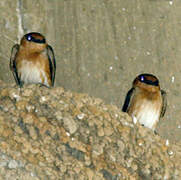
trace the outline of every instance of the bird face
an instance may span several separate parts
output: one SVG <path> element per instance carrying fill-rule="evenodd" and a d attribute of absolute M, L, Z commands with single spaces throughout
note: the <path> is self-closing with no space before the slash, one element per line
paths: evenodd
<path fill-rule="evenodd" d="M 44 50 L 46 46 L 47 46 L 45 37 L 39 33 L 35 32 L 30 32 L 32 33 L 25 34 L 21 40 L 21 46 L 24 48 L 28 48 L 28 50 L 34 52 L 32 51 L 40 52 Z"/>
<path fill-rule="evenodd" d="M 155 76 L 151 74 L 139 74 L 141 75 L 137 76 L 133 82 L 133 87 L 138 87 L 145 90 L 152 92 L 154 92 L 160 90 L 159 81 L 156 76 Z"/>
<path fill-rule="evenodd" d="M 40 43 L 41 45 L 41 43 L 45 44 L 46 42 L 45 37 L 39 33 L 35 32 L 30 32 L 32 33 L 29 33 L 23 36 L 25 37 L 27 41 L 31 42 Z"/>

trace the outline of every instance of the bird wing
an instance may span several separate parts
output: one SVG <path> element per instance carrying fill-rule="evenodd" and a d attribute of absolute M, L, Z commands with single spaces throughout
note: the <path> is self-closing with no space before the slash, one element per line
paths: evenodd
<path fill-rule="evenodd" d="M 135 89 L 136 88 L 131 88 L 128 92 L 126 96 L 124 104 L 122 108 L 122 110 L 123 112 L 127 112 L 130 105 L 130 101 L 133 96 Z"/>
<path fill-rule="evenodd" d="M 17 54 L 17 53 L 19 50 L 19 46 L 20 45 L 16 44 L 12 47 L 10 59 L 10 64 L 9 65 L 12 72 L 17 85 L 21 86 L 21 82 L 19 76 L 18 78 L 18 74 L 16 66 L 16 60 L 15 62 Z"/>
<path fill-rule="evenodd" d="M 166 92 L 163 90 L 161 90 L 162 102 L 162 107 L 160 117 L 163 117 L 165 113 L 167 106 L 167 101 Z"/>
<path fill-rule="evenodd" d="M 53 49 L 49 44 L 47 47 L 47 50 L 48 56 L 50 69 L 52 84 L 53 87 L 55 79 L 56 67 L 56 62 Z"/>

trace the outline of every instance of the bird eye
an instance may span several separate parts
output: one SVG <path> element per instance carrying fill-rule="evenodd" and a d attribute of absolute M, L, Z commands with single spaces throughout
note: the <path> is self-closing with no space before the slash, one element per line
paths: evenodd
<path fill-rule="evenodd" d="M 140 79 L 143 83 L 144 80 L 144 76 L 141 76 Z"/>
<path fill-rule="evenodd" d="M 32 37 L 30 36 L 28 36 L 27 39 L 29 41 L 31 41 Z"/>

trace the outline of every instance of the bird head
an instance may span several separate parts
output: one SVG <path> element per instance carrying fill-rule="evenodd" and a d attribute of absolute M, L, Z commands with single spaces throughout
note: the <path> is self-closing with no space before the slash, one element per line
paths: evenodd
<path fill-rule="evenodd" d="M 44 50 L 47 45 L 45 37 L 41 34 L 37 32 L 30 32 L 32 33 L 25 34 L 21 40 L 21 46 L 25 47 L 23 48 L 27 48 L 31 51 L 40 52 Z"/>
<path fill-rule="evenodd" d="M 152 92 L 156 91 L 160 89 L 159 82 L 159 81 L 156 76 L 155 76 L 151 74 L 148 74 L 144 73 L 146 74 L 141 74 L 137 76 L 133 82 L 133 87 L 138 87 Z"/>

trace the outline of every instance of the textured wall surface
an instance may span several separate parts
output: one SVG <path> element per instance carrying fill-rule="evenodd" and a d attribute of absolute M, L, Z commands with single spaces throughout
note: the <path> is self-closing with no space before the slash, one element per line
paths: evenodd
<path fill-rule="evenodd" d="M 178 141 L 181 135 L 181 124 L 180 120 L 181 114 L 181 96 L 180 92 L 181 86 L 181 65 L 180 61 L 181 53 L 181 0 L 170 1 L 164 0 L 131 0 L 127 1 L 123 0 L 60 0 L 41 0 L 37 1 L 29 0 L 0 0 L 0 7 L 0 79 L 9 82 L 14 82 L 12 75 L 9 70 L 9 59 L 12 45 L 18 42 L 23 34 L 32 31 L 39 31 L 45 35 L 50 45 L 54 47 L 57 63 L 56 86 L 60 86 L 74 91 L 87 93 L 93 96 L 102 98 L 108 103 L 112 103 L 121 107 L 125 96 L 135 76 L 143 72 L 153 73 L 160 79 L 161 87 L 168 92 L 168 107 L 164 120 L 159 123 L 158 131 L 162 136 Z"/>

